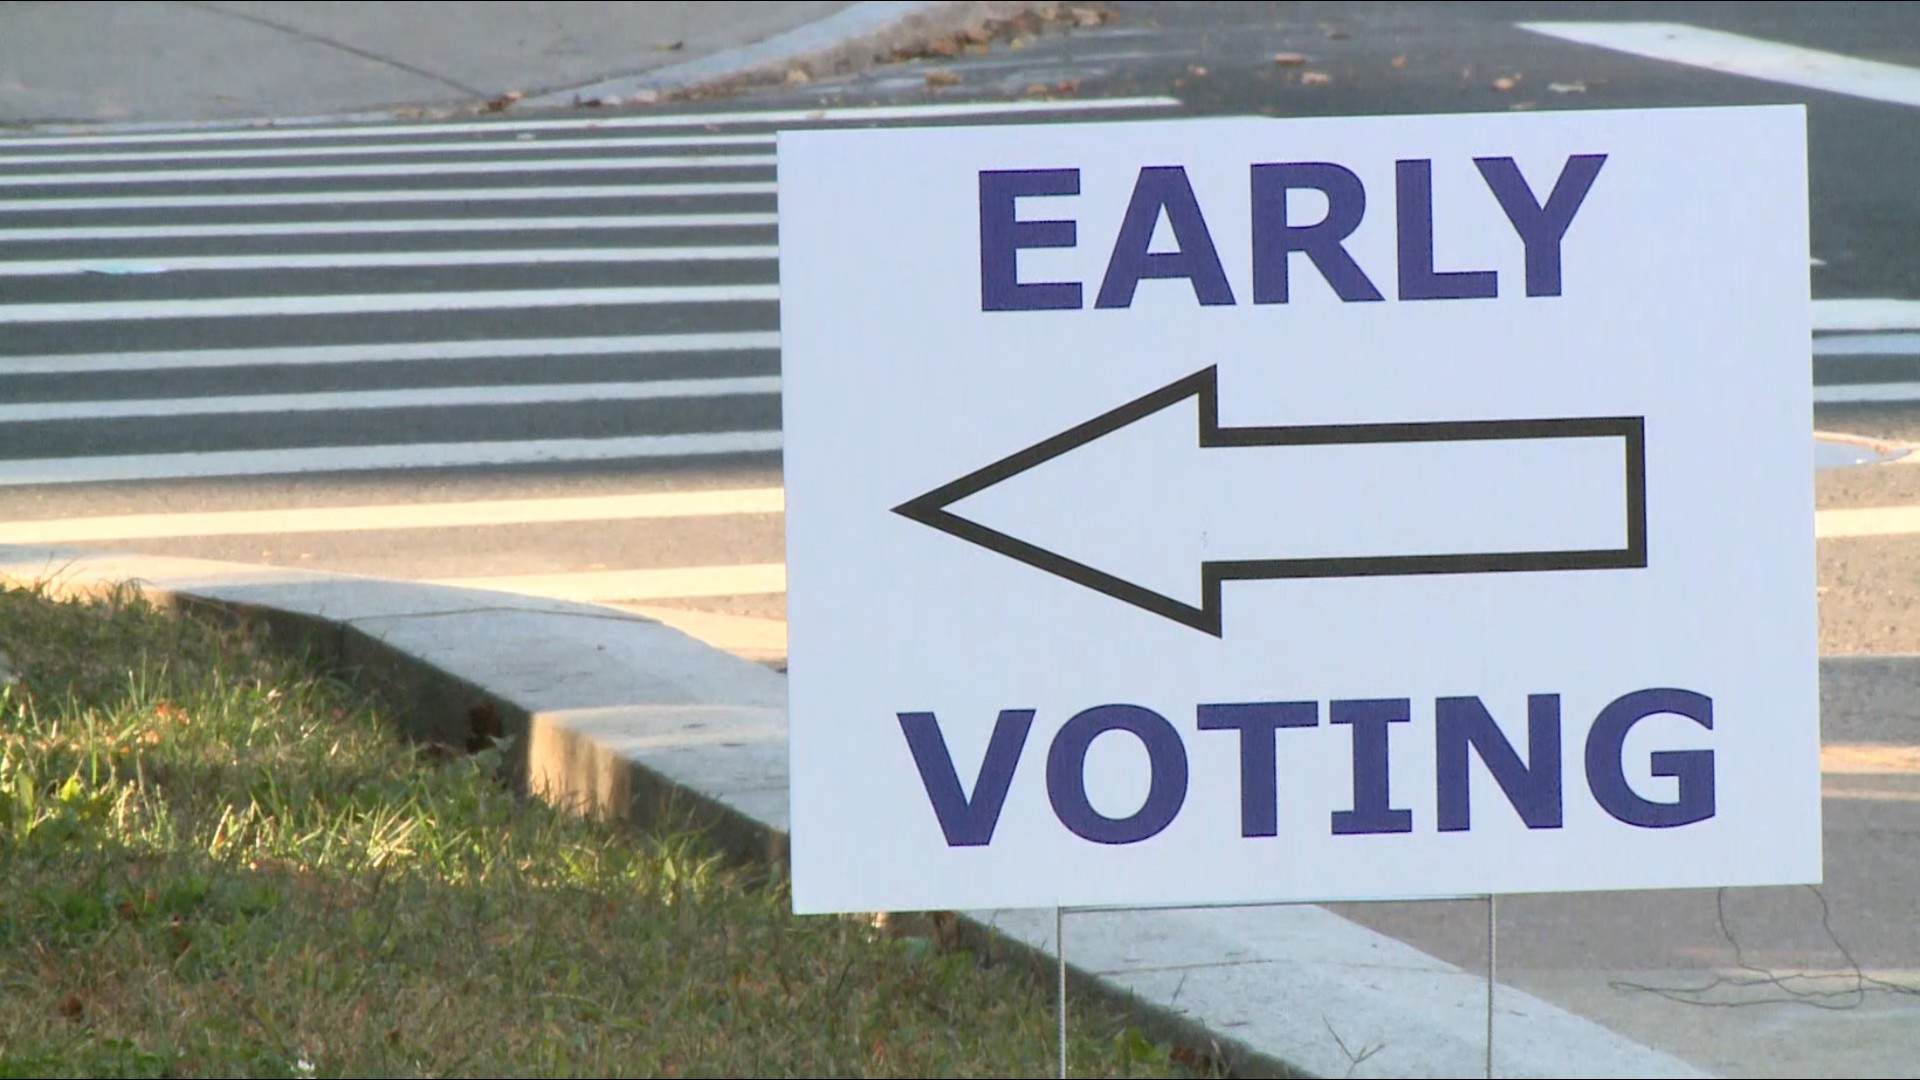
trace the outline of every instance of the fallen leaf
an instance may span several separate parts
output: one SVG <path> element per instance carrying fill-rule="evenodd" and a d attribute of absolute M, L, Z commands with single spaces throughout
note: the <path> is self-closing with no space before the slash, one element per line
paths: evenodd
<path fill-rule="evenodd" d="M 1336 28 L 1331 28 L 1326 31 L 1326 37 L 1331 40 L 1346 40 L 1351 38 L 1351 32 L 1344 29 Z"/>
<path fill-rule="evenodd" d="M 811 76 L 802 68 L 792 68 L 787 71 L 784 80 L 785 84 L 791 86 L 804 85 L 811 82 Z"/>
<path fill-rule="evenodd" d="M 1073 7 L 1069 9 L 1069 14 L 1077 25 L 1084 28 L 1097 27 L 1105 21 L 1105 17 L 1099 10 L 1083 7 Z"/>
<path fill-rule="evenodd" d="M 951 39 L 938 41 L 926 47 L 925 52 L 929 55 L 944 58 L 950 58 L 959 55 L 961 48 L 960 43 Z"/>
<path fill-rule="evenodd" d="M 1045 96 L 1050 92 L 1050 88 L 1046 85 L 1037 83 L 1027 86 L 1023 93 L 1028 96 Z"/>
<path fill-rule="evenodd" d="M 1300 83 L 1305 86 L 1313 86 L 1328 85 L 1333 81 L 1329 73 L 1322 71 L 1308 71 L 1301 74 Z"/>
<path fill-rule="evenodd" d="M 78 1020 L 84 1012 L 84 1003 L 78 995 L 70 993 L 60 1001 L 58 1008 L 59 1014 L 68 1020 Z"/>
<path fill-rule="evenodd" d="M 965 50 L 968 55 L 975 56 L 980 56 L 989 55 L 991 50 L 989 44 L 969 44 Z"/>
<path fill-rule="evenodd" d="M 956 85 L 962 81 L 960 75 L 951 71 L 940 70 L 928 72 L 925 77 L 926 84 L 930 87 L 942 87 Z"/>
<path fill-rule="evenodd" d="M 984 44 L 990 42 L 992 37 L 992 32 L 985 24 L 968 28 L 964 33 L 965 38 L 970 42 L 977 44 Z"/>
<path fill-rule="evenodd" d="M 678 51 L 684 48 L 685 42 L 681 40 L 673 41 L 656 45 L 656 49 L 660 51 Z"/>
<path fill-rule="evenodd" d="M 1555 82 L 1549 83 L 1548 88 L 1550 92 L 1562 94 L 1571 93 L 1585 93 L 1588 89 L 1587 83 L 1579 81 L 1571 82 Z"/>
<path fill-rule="evenodd" d="M 1064 94 L 1071 94 L 1077 91 L 1080 85 L 1082 80 L 1078 78 L 1063 79 L 1055 85 L 1054 89 L 1057 93 Z"/>
<path fill-rule="evenodd" d="M 1402 69 L 1406 67 L 1408 63 L 1408 58 L 1406 54 L 1401 54 L 1394 57 L 1390 62 L 1392 67 L 1398 69 Z"/>
<path fill-rule="evenodd" d="M 1208 74 L 1208 69 L 1204 66 L 1196 64 L 1190 66 L 1188 70 L 1190 75 L 1197 78 L 1205 78 Z"/>
<path fill-rule="evenodd" d="M 511 90 L 487 102 L 485 106 L 486 111 L 493 112 L 499 112 L 507 109 L 524 97 L 524 92 L 519 90 Z"/>
<path fill-rule="evenodd" d="M 1509 76 L 1495 78 L 1490 85 L 1495 92 L 1507 92 L 1512 90 L 1517 86 L 1519 81 L 1517 77 Z"/>
<path fill-rule="evenodd" d="M 1282 52 L 1274 55 L 1272 59 L 1275 64 L 1284 67 L 1293 67 L 1306 65 L 1309 58 L 1303 54 L 1292 52 Z"/>
<path fill-rule="evenodd" d="M 660 100 L 661 95 L 658 90 L 646 89 L 637 92 L 629 99 L 632 104 L 654 104 Z"/>

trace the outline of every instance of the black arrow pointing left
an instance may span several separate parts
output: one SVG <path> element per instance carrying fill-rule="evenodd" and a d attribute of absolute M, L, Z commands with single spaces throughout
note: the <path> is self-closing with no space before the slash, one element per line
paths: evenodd
<path fill-rule="evenodd" d="M 1217 370 L 1208 367 L 894 507 L 904 517 L 1214 636 L 1222 636 L 1221 585 L 1232 580 L 1535 572 L 1645 568 L 1647 562 L 1646 458 L 1643 417 L 1626 416 L 1222 428 L 1219 423 Z M 1201 562 L 1201 603 L 1196 606 L 957 515 L 948 508 L 955 503 L 1190 398 L 1198 407 L 1198 447 L 1227 453 L 1235 448 L 1608 438 L 1622 441 L 1625 534 L 1617 546 L 1563 550 L 1492 550 L 1484 552 L 1215 560 Z"/>

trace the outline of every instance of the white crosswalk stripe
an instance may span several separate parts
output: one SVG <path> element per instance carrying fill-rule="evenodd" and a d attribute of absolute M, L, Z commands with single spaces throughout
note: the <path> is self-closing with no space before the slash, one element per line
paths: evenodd
<path fill-rule="evenodd" d="M 37 324 L 142 320 L 205 319 L 246 317 L 466 311 L 481 309 L 567 308 L 653 304 L 696 304 L 778 300 L 776 285 L 717 285 L 713 286 L 647 286 L 620 288 L 569 288 L 538 290 L 439 291 L 396 293 L 255 296 L 0 305 L 0 324 Z"/>
<path fill-rule="evenodd" d="M 687 353 L 714 354 L 776 350 L 780 341 L 776 330 L 725 333 L 409 342 L 351 345 L 109 352 L 0 356 L 0 375 L 47 375 L 216 368 L 308 367 L 326 365 Z"/>
<path fill-rule="evenodd" d="M 463 266 L 525 266 L 562 263 L 622 263 L 732 261 L 772 261 L 778 253 L 774 246 L 710 246 L 706 247 L 646 247 L 420 251 L 388 252 L 293 253 L 258 255 L 180 256 L 118 263 L 96 259 L 0 260 L 0 277 L 53 276 L 78 273 L 115 273 L 372 268 Z"/>
<path fill-rule="evenodd" d="M 772 213 L 718 213 L 456 219 L 442 218 L 332 222 L 311 221 L 227 223 L 199 225 L 86 226 L 50 228 L 0 228 L 0 245 L 41 241 L 158 240 L 268 236 L 360 236 L 395 233 L 433 233 L 691 229 L 730 226 L 772 226 L 776 219 Z"/>
<path fill-rule="evenodd" d="M 453 206 L 477 202 L 503 202 L 665 199 L 731 196 L 770 196 L 776 191 L 772 181 L 721 181 L 705 183 L 662 183 L 474 188 L 402 188 L 375 190 L 330 190 L 323 187 L 311 191 L 44 198 L 0 198 L 0 214 L 163 210 L 193 210 L 303 206 L 375 205 L 425 203 Z"/>
<path fill-rule="evenodd" d="M 207 169 L 104 171 L 96 172 L 0 172 L 0 187 L 40 187 L 185 183 L 201 184 L 246 181 L 315 180 L 521 173 L 630 172 L 641 170 L 687 170 L 729 168 L 771 168 L 775 162 L 771 154 L 711 156 L 693 155 L 572 158 L 503 161 L 476 161 Z"/>

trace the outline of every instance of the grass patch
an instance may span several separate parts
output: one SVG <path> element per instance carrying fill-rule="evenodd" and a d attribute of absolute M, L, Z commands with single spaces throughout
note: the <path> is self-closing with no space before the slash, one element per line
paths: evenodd
<path fill-rule="evenodd" d="M 0 589 L 0 641 L 19 674 L 0 701 L 0 1076 L 653 1075 L 662 1076 L 1043 1075 L 1053 1070 L 1054 1006 L 1045 981 L 921 937 L 885 935 L 861 919 L 792 917 L 784 883 L 723 862 L 695 836 L 642 837 L 616 824 L 584 820 L 517 797 L 498 783 L 498 751 L 448 761 L 399 740 L 367 697 L 265 649 L 256 637 L 154 609 L 128 590 L 95 602 L 57 602 L 38 590 Z M 1075 1075 L 1183 1075 L 1175 1049 L 1152 1042 L 1100 1005 L 1077 1002 L 1071 1058 Z"/>

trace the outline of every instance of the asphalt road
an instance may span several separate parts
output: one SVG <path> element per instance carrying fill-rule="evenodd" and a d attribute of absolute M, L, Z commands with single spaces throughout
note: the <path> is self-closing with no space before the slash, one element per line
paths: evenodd
<path fill-rule="evenodd" d="M 1867 314 L 1826 306 L 1815 350 L 1816 428 L 1902 441 L 1920 432 L 1920 319 L 1920 269 L 1902 250 L 1920 220 L 1911 180 L 1920 150 L 1912 103 L 1893 100 L 1920 75 L 1920 11 L 1895 5 L 1761 4 L 1124 4 L 1106 26 L 712 103 L 678 119 L 650 110 L 226 137 L 9 139 L 0 156 L 0 535 L 500 587 L 643 608 L 747 654 L 777 660 L 783 648 L 772 130 L 809 123 L 822 104 L 845 110 L 824 123 L 1029 122 L 1184 113 L 1298 115 L 1807 102 L 1812 147 L 1813 289 L 1819 300 L 1893 301 Z M 1661 21 L 1901 66 L 1862 96 L 1738 75 L 1522 30 L 1518 22 Z M 1916 555 L 1910 534 L 1827 539 L 1821 546 L 1823 649 L 1830 653 L 1920 651 L 1910 610 Z M 1822 475 L 1822 510 L 1911 505 L 1920 480 L 1897 467 Z M 1741 66 L 1720 41 L 1687 41 L 1707 62 Z M 1015 99 L 1030 113 L 974 112 L 981 99 Z"/>

